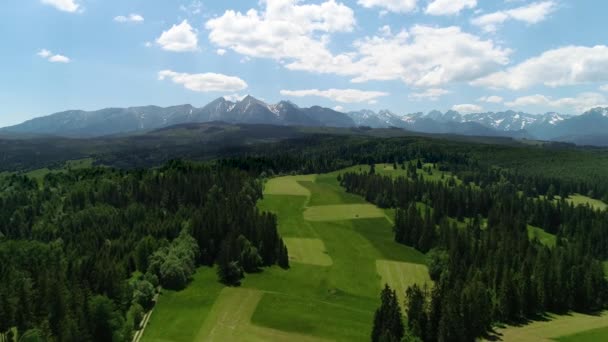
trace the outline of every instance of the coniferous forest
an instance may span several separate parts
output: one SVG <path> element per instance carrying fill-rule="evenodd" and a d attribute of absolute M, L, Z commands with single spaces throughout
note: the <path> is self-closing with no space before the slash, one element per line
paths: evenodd
<path fill-rule="evenodd" d="M 0 332 L 10 341 L 13 326 L 24 336 L 37 336 L 43 339 L 62 341 L 128 341 L 146 309 L 150 308 L 158 286 L 170 289 L 185 288 L 198 265 L 217 265 L 218 280 L 228 284 L 237 284 L 245 273 L 261 271 L 265 266 L 276 264 L 288 268 L 287 250 L 278 234 L 274 215 L 258 211 L 254 205 L 261 195 L 261 183 L 244 172 L 234 169 L 201 165 L 184 162 L 172 162 L 158 169 L 125 171 L 97 168 L 47 175 L 41 188 L 35 180 L 16 174 L 2 179 L 0 202 L 0 325 Z"/>
<path fill-rule="evenodd" d="M 236 286 L 249 273 L 264 272 L 265 267 L 275 265 L 289 269 L 289 252 L 278 232 L 276 215 L 259 210 L 255 205 L 262 197 L 264 180 L 277 175 L 323 173 L 358 165 L 371 165 L 368 172 L 346 172 L 337 177 L 343 189 L 381 207 L 394 209 L 394 240 L 426 254 L 433 286 L 411 286 L 404 295 L 407 301 L 399 304 L 398 294 L 387 286 L 380 295 L 381 303 L 373 322 L 372 341 L 470 341 L 487 334 L 497 322 L 516 323 L 541 317 L 545 312 L 597 312 L 607 307 L 608 291 L 601 261 L 608 258 L 608 211 L 568 202 L 564 199 L 576 192 L 600 200 L 608 197 L 608 178 L 596 176 L 607 167 L 600 151 L 567 148 L 494 145 L 423 138 L 380 138 L 313 135 L 276 144 L 266 144 L 228 151 L 220 157 L 201 162 L 175 160 L 141 170 L 127 158 L 123 168 L 103 166 L 47 173 L 40 181 L 19 172 L 0 176 L 0 334 L 10 342 L 15 331 L 44 340 L 69 341 L 128 341 L 160 289 L 185 289 L 198 267 L 215 267 L 218 282 Z M 548 246 L 528 236 L 528 226 L 537 227 L 556 236 L 556 246 Z M 393 178 L 374 172 L 374 163 L 389 163 L 406 174 Z M 433 172 L 426 165 L 452 174 L 441 181 L 426 180 L 420 172 Z M 122 157 L 106 155 L 99 158 L 97 163 Z M 520 165 L 513 165 L 511 157 L 521 155 Z"/>

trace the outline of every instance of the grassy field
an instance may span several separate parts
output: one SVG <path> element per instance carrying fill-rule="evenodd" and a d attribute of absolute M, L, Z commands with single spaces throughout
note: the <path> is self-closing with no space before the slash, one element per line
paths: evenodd
<path fill-rule="evenodd" d="M 333 262 L 326 250 L 323 240 L 310 238 L 284 238 L 284 241 L 288 248 L 290 261 L 312 265 L 325 266 L 330 266 Z"/>
<path fill-rule="evenodd" d="M 586 339 L 590 341 L 605 341 L 608 325 L 608 312 L 597 316 L 593 316 L 577 313 L 559 316 L 555 315 L 550 316 L 548 320 L 533 322 L 524 326 L 508 327 L 497 330 L 497 337 L 504 341 L 532 342 L 541 341 L 585 341 L 581 338 L 591 338 L 595 336 L 605 337 L 601 339 Z"/>
<path fill-rule="evenodd" d="M 384 282 L 390 282 L 401 291 L 404 284 L 418 282 L 422 284 L 428 281 L 425 255 L 413 249 L 394 242 L 392 227 L 385 212 L 367 203 L 360 197 L 345 193 L 336 180 L 337 173 L 312 176 L 294 176 L 271 179 L 266 183 L 264 199 L 258 203 L 259 209 L 273 211 L 278 217 L 279 230 L 289 249 L 291 262 L 289 271 L 272 266 L 259 273 L 247 275 L 240 288 L 225 288 L 216 281 L 213 269 L 201 268 L 190 286 L 181 292 L 163 292 L 142 341 L 186 341 L 203 340 L 226 341 L 273 341 L 369 341 L 374 313 L 379 304 L 379 294 Z M 311 214 L 319 220 L 309 220 Z"/>
<path fill-rule="evenodd" d="M 556 236 L 552 234 L 545 232 L 543 229 L 536 227 L 528 225 L 527 230 L 528 228 L 528 235 L 531 239 L 538 238 L 539 241 L 543 244 L 550 247 L 554 247 L 556 244 Z"/>
<path fill-rule="evenodd" d="M 308 207 L 303 214 L 305 220 L 314 221 L 335 221 L 357 219 L 363 218 L 384 217 L 385 213 L 380 209 L 373 205 L 369 204 L 347 204 L 343 205 L 328 205 Z"/>
<path fill-rule="evenodd" d="M 608 327 L 594 329 L 574 334 L 560 337 L 555 340 L 562 342 L 589 342 L 604 341 L 608 341 Z"/>
<path fill-rule="evenodd" d="M 397 291 L 398 296 L 402 304 L 405 299 L 404 295 L 407 288 L 415 284 L 432 286 L 432 282 L 429 275 L 427 267 L 423 265 L 411 263 L 386 260 L 376 260 L 376 267 L 378 272 L 381 276 L 380 286 L 387 284 Z"/>
<path fill-rule="evenodd" d="M 608 207 L 608 205 L 602 201 L 585 196 L 579 194 L 575 194 L 570 196 L 570 197 L 566 199 L 569 202 L 574 204 L 575 205 L 589 205 L 597 209 L 604 210 Z"/>
<path fill-rule="evenodd" d="M 85 159 L 72 160 L 66 161 L 62 168 L 55 169 L 51 169 L 45 168 L 33 170 L 26 173 L 27 176 L 36 179 L 39 184 L 42 184 L 43 179 L 46 174 L 53 173 L 64 172 L 68 170 L 73 170 L 77 169 L 90 168 L 92 165 L 94 160 L 91 158 L 83 158 Z"/>

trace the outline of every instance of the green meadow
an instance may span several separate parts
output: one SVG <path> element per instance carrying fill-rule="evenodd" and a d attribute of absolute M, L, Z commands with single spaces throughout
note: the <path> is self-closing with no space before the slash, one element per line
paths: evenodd
<path fill-rule="evenodd" d="M 402 292 L 409 283 L 430 284 L 425 255 L 414 249 L 394 242 L 391 223 L 384 211 L 364 201 L 361 197 L 346 193 L 338 184 L 335 173 L 322 175 L 290 176 L 270 179 L 265 185 L 264 198 L 258 205 L 260 209 L 271 211 L 278 216 L 279 229 L 289 250 L 291 267 L 288 271 L 274 266 L 259 273 L 248 274 L 239 288 L 228 288 L 218 283 L 213 268 L 200 268 L 191 284 L 183 291 L 165 291 L 161 294 L 141 340 L 148 341 L 369 341 L 374 313 L 379 303 L 379 292 L 386 283 Z"/>

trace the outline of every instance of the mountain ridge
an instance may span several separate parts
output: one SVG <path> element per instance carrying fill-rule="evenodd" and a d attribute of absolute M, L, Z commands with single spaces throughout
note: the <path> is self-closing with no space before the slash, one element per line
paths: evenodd
<path fill-rule="evenodd" d="M 218 121 L 239 124 L 264 124 L 284 126 L 343 127 L 365 126 L 375 128 L 397 127 L 415 132 L 480 136 L 500 136 L 540 140 L 572 142 L 603 146 L 608 146 L 608 108 L 598 107 L 577 116 L 568 115 L 552 112 L 541 114 L 532 114 L 510 110 L 505 111 L 462 114 L 453 110 L 443 112 L 436 110 L 425 113 L 419 112 L 402 115 L 386 110 L 375 111 L 367 109 L 345 113 L 319 106 L 301 107 L 290 101 L 281 101 L 275 104 L 269 104 L 249 95 L 238 101 L 231 101 L 223 97 L 218 98 L 202 107 L 197 107 L 187 104 L 165 107 L 151 105 L 125 108 L 111 107 L 93 111 L 68 110 L 29 120 L 17 125 L 1 128 L 2 134 L 49 135 L 72 137 L 96 137 L 110 135 L 143 132 L 185 123 L 198 123 Z"/>

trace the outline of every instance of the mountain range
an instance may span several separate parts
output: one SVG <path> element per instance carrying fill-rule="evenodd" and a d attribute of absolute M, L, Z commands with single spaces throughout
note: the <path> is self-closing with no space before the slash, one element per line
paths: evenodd
<path fill-rule="evenodd" d="M 93 137 L 149 131 L 186 123 L 198 123 L 218 121 L 242 124 L 264 124 L 284 126 L 343 127 L 367 126 L 374 128 L 396 127 L 417 132 L 482 136 L 497 136 L 570 142 L 580 144 L 608 146 L 608 108 L 596 108 L 578 116 L 572 116 L 552 112 L 538 115 L 512 111 L 463 114 L 452 110 L 445 112 L 436 111 L 399 115 L 387 110 L 377 112 L 366 110 L 343 113 L 332 109 L 316 106 L 306 108 L 300 107 L 289 101 L 282 101 L 276 104 L 268 104 L 248 95 L 240 101 L 233 102 L 221 97 L 201 108 L 185 105 L 167 107 L 149 106 L 122 108 L 109 108 L 93 111 L 71 110 L 29 120 L 21 124 L 0 129 L 2 135 L 24 134 L 29 135 L 47 135 L 71 137 Z"/>

